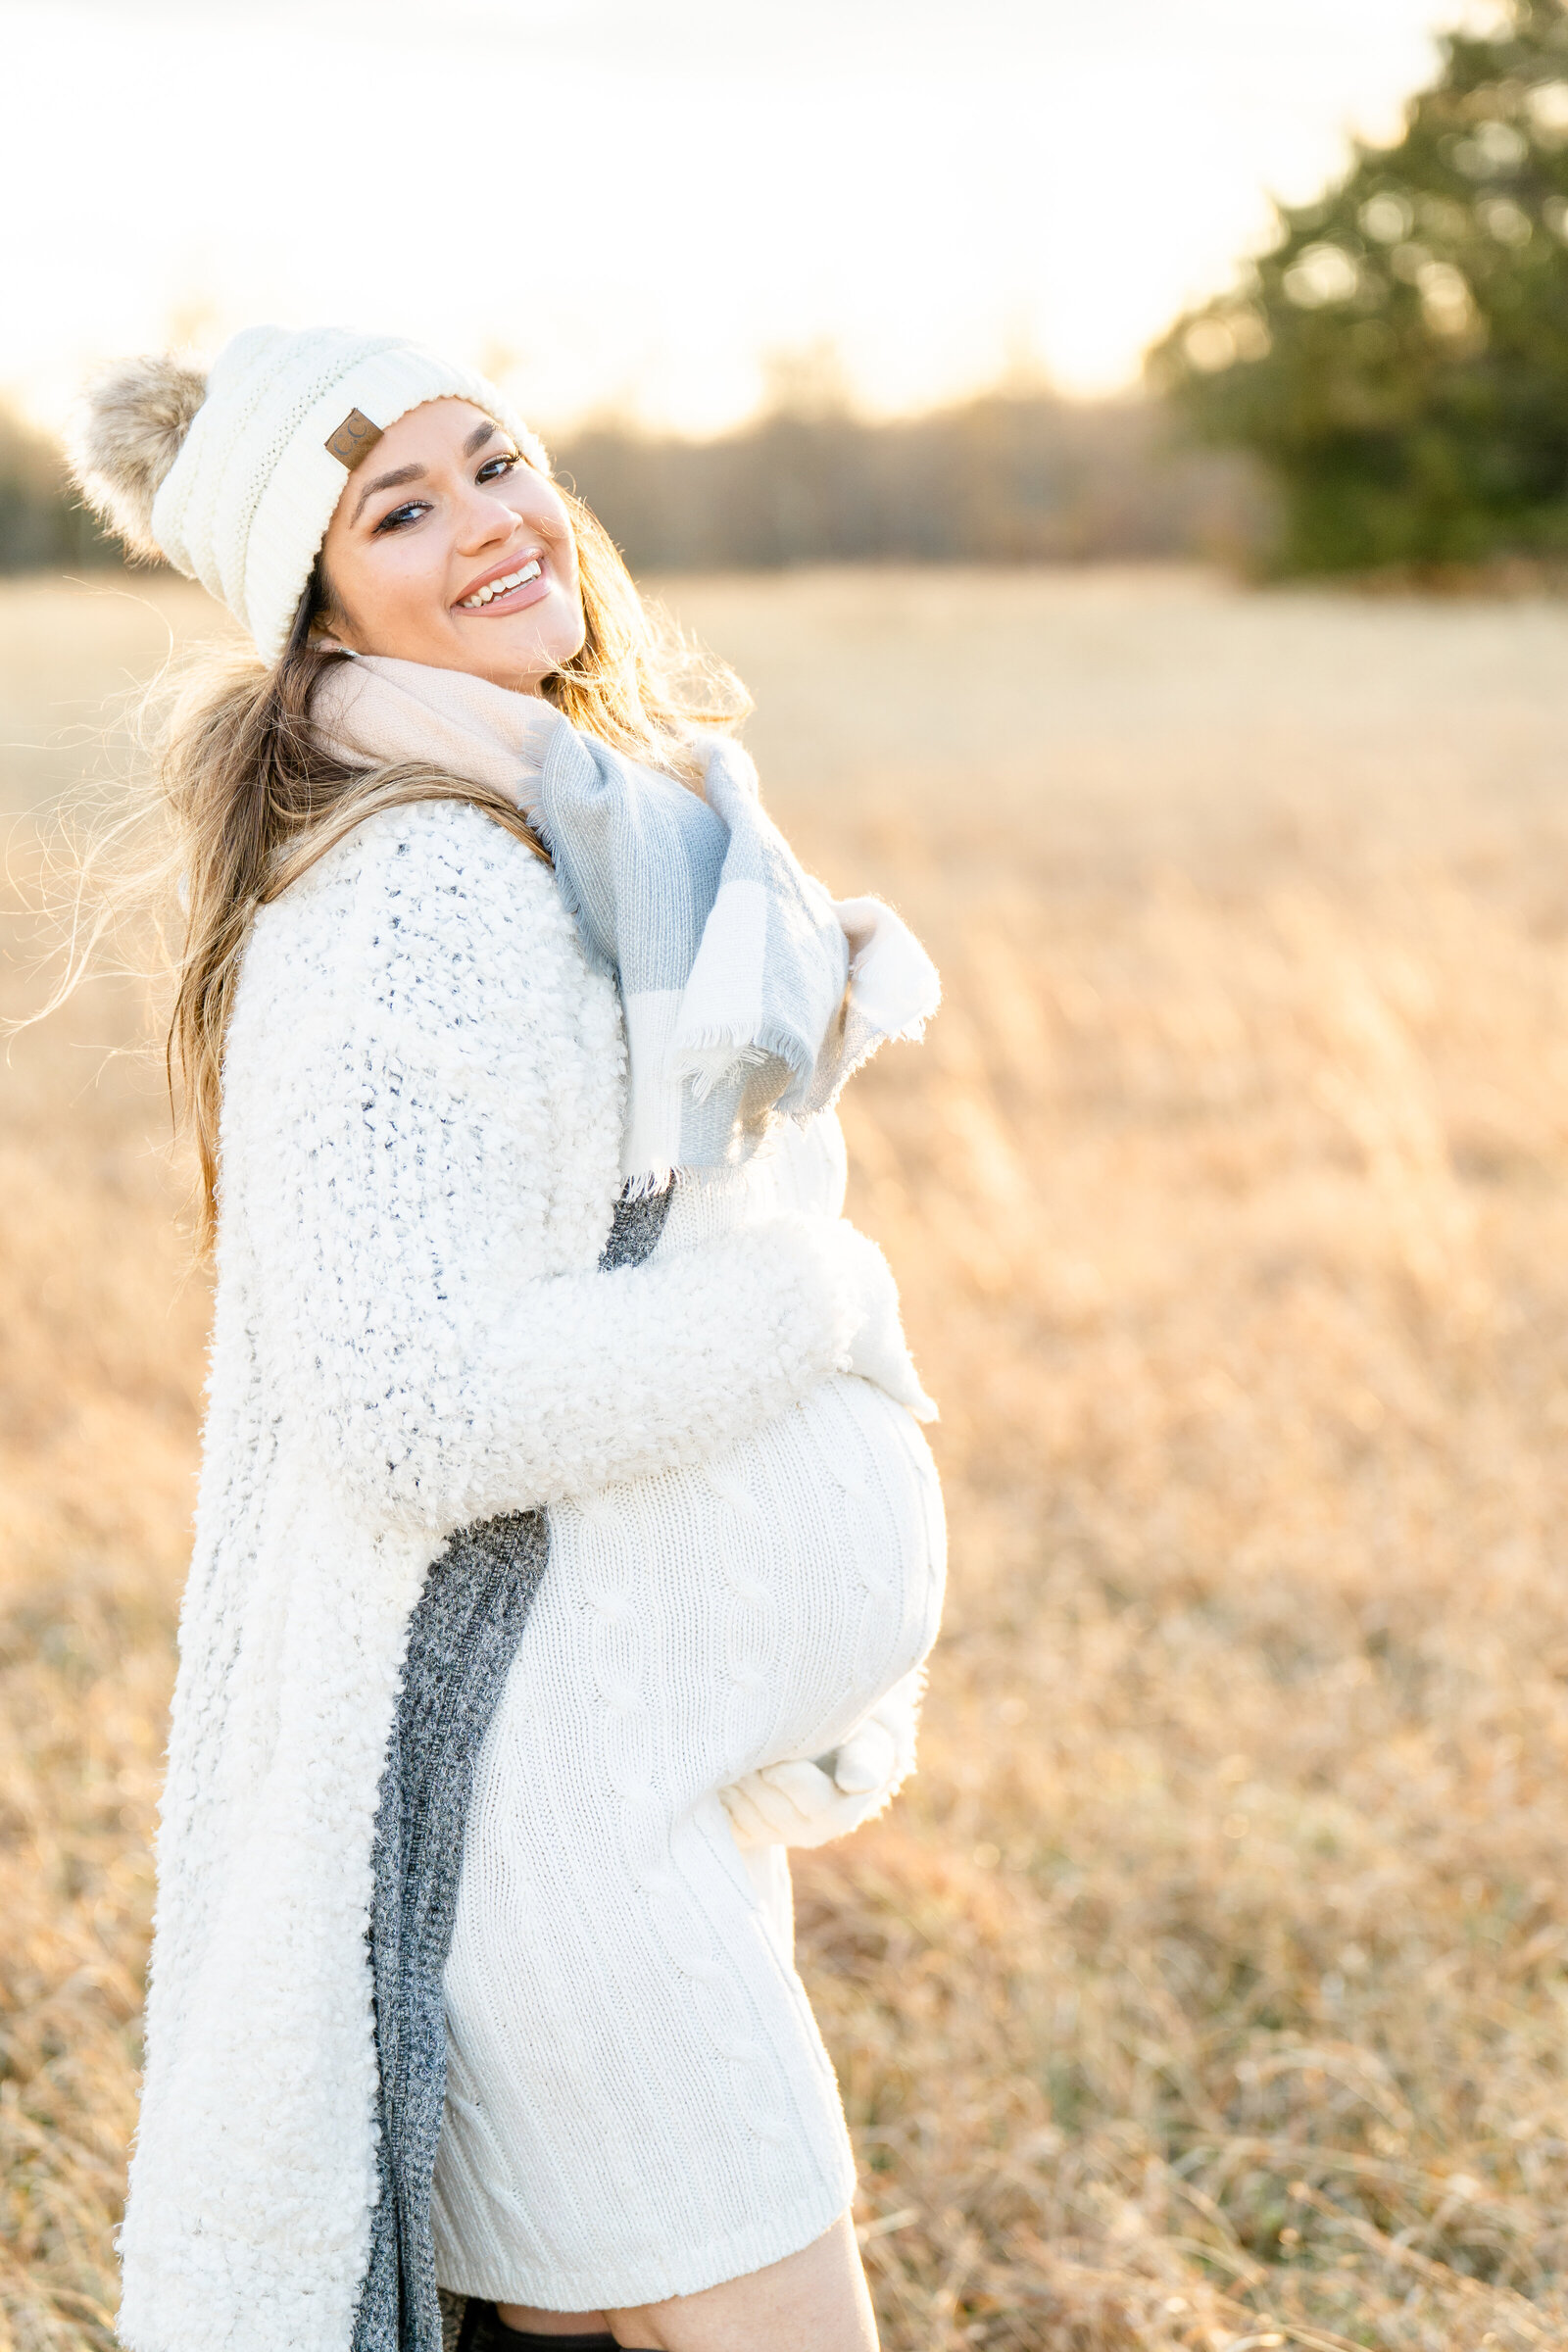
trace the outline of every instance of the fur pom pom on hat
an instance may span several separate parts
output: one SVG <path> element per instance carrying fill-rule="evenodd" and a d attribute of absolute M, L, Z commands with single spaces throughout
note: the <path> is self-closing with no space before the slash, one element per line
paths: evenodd
<path fill-rule="evenodd" d="M 368 423 L 379 432 L 427 400 L 452 396 L 471 402 L 513 434 L 531 463 L 548 472 L 547 455 L 503 394 L 486 379 L 403 340 L 325 329 L 295 331 L 261 325 L 233 337 L 205 374 L 191 361 L 157 356 L 118 363 L 87 386 L 84 415 L 72 451 L 74 471 L 88 503 L 135 555 L 160 557 L 206 587 L 246 627 L 266 661 L 281 654 L 334 510 L 359 452 L 353 442 Z"/>
<path fill-rule="evenodd" d="M 132 556 L 154 559 L 161 553 L 152 533 L 152 506 L 177 456 L 191 422 L 207 393 L 206 369 L 170 354 L 124 360 L 105 369 L 87 386 L 84 416 L 70 453 L 75 478 L 91 510 L 124 544 Z"/>

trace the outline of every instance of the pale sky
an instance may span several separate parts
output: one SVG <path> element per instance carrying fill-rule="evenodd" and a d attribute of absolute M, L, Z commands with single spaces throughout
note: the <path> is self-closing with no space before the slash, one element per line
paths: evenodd
<path fill-rule="evenodd" d="M 1133 380 L 1143 349 L 1187 300 L 1226 283 L 1237 257 L 1267 233 L 1269 191 L 1301 200 L 1345 163 L 1348 135 L 1392 136 L 1402 100 L 1435 70 L 1434 34 L 1490 0 L 0 0 L 6 93 L 0 151 L 0 392 L 56 423 L 82 369 L 104 356 L 189 338 L 208 348 L 256 319 L 391 328 L 492 368 L 546 431 L 612 406 L 689 431 L 722 428 L 756 405 L 767 354 L 833 340 L 859 399 L 878 413 L 914 408 L 980 386 L 1030 354 L 1068 391 L 1100 392 Z"/>

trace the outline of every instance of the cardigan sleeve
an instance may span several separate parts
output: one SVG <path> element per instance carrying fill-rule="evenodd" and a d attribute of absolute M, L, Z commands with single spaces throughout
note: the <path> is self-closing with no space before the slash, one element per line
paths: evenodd
<path fill-rule="evenodd" d="M 312 1296 L 315 1353 L 303 1397 L 309 1440 L 325 1475 L 364 1524 L 443 1539 L 453 1529 L 708 1457 L 796 1400 L 834 1369 L 846 1369 L 875 1273 L 860 1254 L 873 1249 L 848 1225 L 796 1217 L 752 1227 L 706 1248 L 634 1269 L 525 1279 L 486 1314 L 461 1282 L 443 1281 L 434 1265 L 393 1287 L 368 1262 L 340 1264 Z"/>
<path fill-rule="evenodd" d="M 267 1301 L 269 1377 L 312 1460 L 361 1525 L 441 1540 L 455 1528 L 710 1456 L 850 1363 L 858 1334 L 885 1318 L 896 1294 L 882 1254 L 843 1220 L 796 1213 L 771 1218 L 629 1269 L 535 1272 L 528 1238 L 544 1231 L 527 1145 L 540 1120 L 577 1115 L 558 1069 L 531 1061 L 525 1023 L 467 990 L 458 1019 L 450 1011 L 452 957 L 429 977 L 404 927 L 382 924 L 359 965 L 335 970 L 330 1002 L 353 1009 L 287 1022 L 273 1012 L 263 1068 L 230 1067 L 231 1086 L 247 1100 L 233 1142 L 244 1150 L 245 1246 L 258 1255 L 252 1280 Z"/>

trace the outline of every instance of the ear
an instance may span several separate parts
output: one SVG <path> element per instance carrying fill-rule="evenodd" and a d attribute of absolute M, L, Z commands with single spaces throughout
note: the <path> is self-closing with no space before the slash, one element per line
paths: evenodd
<path fill-rule="evenodd" d="M 196 365 L 164 354 L 117 362 L 90 381 L 68 452 L 73 474 L 90 510 L 116 533 L 134 557 L 157 558 L 161 553 L 152 534 L 152 509 L 158 492 L 170 472 L 207 389 L 206 372 Z"/>

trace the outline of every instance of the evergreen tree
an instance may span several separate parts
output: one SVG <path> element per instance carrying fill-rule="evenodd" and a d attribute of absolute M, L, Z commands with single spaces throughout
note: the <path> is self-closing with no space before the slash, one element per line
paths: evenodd
<path fill-rule="evenodd" d="M 1151 355 L 1150 371 L 1203 440 L 1252 451 L 1269 467 L 1282 495 L 1276 565 L 1283 571 L 1469 563 L 1502 552 L 1568 553 L 1568 0 L 1514 0 L 1492 37 L 1448 36 L 1441 77 L 1409 105 L 1403 136 L 1391 148 L 1359 147 L 1351 171 L 1314 205 L 1281 210 L 1279 238 L 1232 293 L 1185 316 Z"/>

